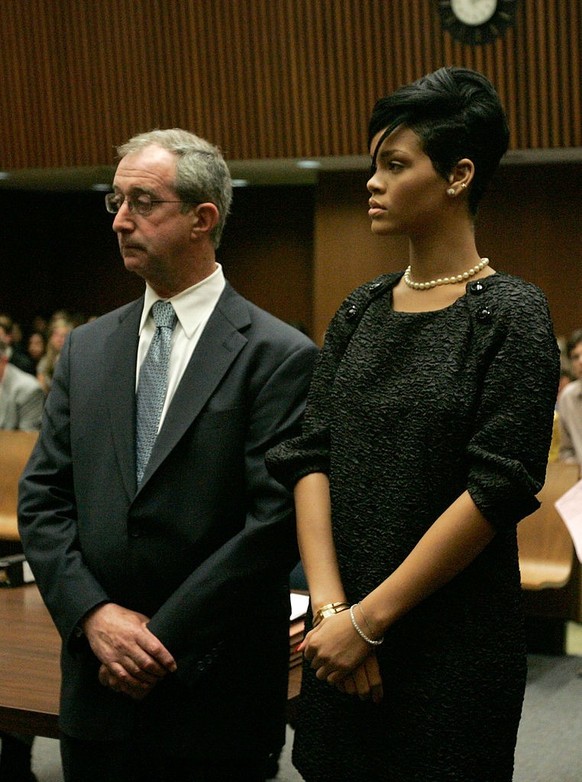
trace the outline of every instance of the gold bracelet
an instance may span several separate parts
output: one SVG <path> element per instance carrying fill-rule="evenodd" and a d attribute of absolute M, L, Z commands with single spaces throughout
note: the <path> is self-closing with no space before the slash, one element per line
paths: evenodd
<path fill-rule="evenodd" d="M 312 626 L 315 628 L 323 619 L 349 609 L 349 603 L 343 601 L 339 602 L 334 602 L 326 604 L 321 607 L 314 613 Z"/>

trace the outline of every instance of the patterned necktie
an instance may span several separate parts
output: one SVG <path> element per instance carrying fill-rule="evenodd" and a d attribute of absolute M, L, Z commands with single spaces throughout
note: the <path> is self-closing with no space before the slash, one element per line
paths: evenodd
<path fill-rule="evenodd" d="M 172 333 L 177 320 L 173 305 L 169 302 L 155 301 L 152 309 L 156 330 L 145 358 L 141 366 L 137 394 L 136 457 L 136 470 L 138 487 L 140 485 L 157 435 L 168 384 L 168 372 Z"/>

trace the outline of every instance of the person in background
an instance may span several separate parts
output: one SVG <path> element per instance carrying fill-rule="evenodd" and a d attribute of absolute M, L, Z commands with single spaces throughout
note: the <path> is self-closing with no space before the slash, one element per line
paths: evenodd
<path fill-rule="evenodd" d="M 574 380 L 566 385 L 560 393 L 557 406 L 560 426 L 559 457 L 560 461 L 582 465 L 582 328 L 573 332 L 567 344 L 566 350 Z"/>
<path fill-rule="evenodd" d="M 38 313 L 32 317 L 32 321 L 30 325 L 32 331 L 37 331 L 45 335 L 48 330 L 48 319 L 42 314 Z"/>
<path fill-rule="evenodd" d="M 272 761 L 284 743 L 289 653 L 289 570 L 297 558 L 292 496 L 268 475 L 263 458 L 268 448 L 297 433 L 317 348 L 306 336 L 242 298 L 225 280 L 215 255 L 232 198 L 232 181 L 219 149 L 188 131 L 172 129 L 139 134 L 121 147 L 112 192 L 105 197 L 126 269 L 145 279 L 143 297 L 70 332 L 56 369 L 40 437 L 20 484 L 19 521 L 24 550 L 62 639 L 61 745 L 65 782 L 125 782 L 260 781 L 275 773 Z"/>
<path fill-rule="evenodd" d="M 9 362 L 9 346 L 0 338 L 0 429 L 34 431 L 40 428 L 45 397 L 39 383 L 33 376 Z"/>
<path fill-rule="evenodd" d="M 368 129 L 372 171 L 368 184 L 371 230 L 379 237 L 401 234 L 409 239 L 407 271 L 384 275 L 351 293 L 331 322 L 310 389 L 302 435 L 268 452 L 271 473 L 295 491 L 299 544 L 311 598 L 311 615 L 302 647 L 305 659 L 293 754 L 295 764 L 307 782 L 350 780 L 510 782 L 526 677 L 526 651 L 515 525 L 539 506 L 535 496 L 544 482 L 559 369 L 559 353 L 544 295 L 533 285 L 495 269 L 477 250 L 474 225 L 478 204 L 509 142 L 506 118 L 494 88 L 483 75 L 465 68 L 443 68 L 376 102 Z"/>
<path fill-rule="evenodd" d="M 9 362 L 23 371 L 33 375 L 35 374 L 34 364 L 28 355 L 23 349 L 19 341 L 14 338 L 19 332 L 15 330 L 15 325 L 13 319 L 5 312 L 0 315 L 0 339 L 6 346 L 8 358 Z"/>
<path fill-rule="evenodd" d="M 61 316 L 52 318 L 48 329 L 47 344 L 45 353 L 40 359 L 36 367 L 36 375 L 45 393 L 48 394 L 50 390 L 54 373 L 66 338 L 73 327 L 69 320 Z"/>
<path fill-rule="evenodd" d="M 34 363 L 35 369 L 35 373 L 39 362 L 46 352 L 47 344 L 45 334 L 40 331 L 34 331 L 29 334 L 27 342 L 27 353 Z"/>
<path fill-rule="evenodd" d="M 549 463 L 560 461 L 560 452 L 561 434 L 560 417 L 558 409 L 559 401 L 563 390 L 575 378 L 570 367 L 570 361 L 565 357 L 560 348 L 560 374 L 553 423 L 552 436 L 548 460 Z"/>

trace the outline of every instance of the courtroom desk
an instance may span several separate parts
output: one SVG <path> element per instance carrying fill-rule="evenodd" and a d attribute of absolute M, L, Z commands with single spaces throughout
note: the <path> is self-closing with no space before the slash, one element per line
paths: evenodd
<path fill-rule="evenodd" d="M 35 584 L 24 586 L 0 589 L 0 730 L 28 735 L 37 735 L 58 739 L 58 713 L 60 678 L 59 656 L 60 650 L 60 638 Z M 289 673 L 288 703 L 292 714 L 295 700 L 299 693 L 301 677 L 301 665 L 296 663 Z"/>
<path fill-rule="evenodd" d="M 54 738 L 58 738 L 58 710 L 60 679 L 59 655 L 60 651 L 60 639 L 35 584 L 0 589 L 0 730 Z"/>

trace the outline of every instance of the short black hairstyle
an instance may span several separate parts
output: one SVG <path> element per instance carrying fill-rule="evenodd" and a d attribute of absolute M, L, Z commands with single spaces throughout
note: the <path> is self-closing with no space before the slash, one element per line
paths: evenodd
<path fill-rule="evenodd" d="M 481 73 L 461 67 L 444 67 L 410 84 L 401 87 L 389 96 L 379 99 L 374 106 L 369 125 L 368 146 L 377 133 L 384 131 L 382 140 L 401 124 L 414 131 L 420 139 L 422 148 L 431 160 L 436 171 L 446 179 L 460 159 L 468 158 L 474 163 L 475 171 L 469 192 L 469 210 L 476 215 L 478 205 L 509 143 L 509 129 L 506 116 L 497 93 L 490 81 Z"/>

